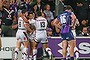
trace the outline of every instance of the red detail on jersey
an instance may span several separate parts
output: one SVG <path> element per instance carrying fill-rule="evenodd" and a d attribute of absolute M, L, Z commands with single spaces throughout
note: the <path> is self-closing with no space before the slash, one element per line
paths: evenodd
<path fill-rule="evenodd" d="M 38 21 L 45 21 L 47 19 L 43 19 L 41 20 L 35 20 Z"/>
<path fill-rule="evenodd" d="M 24 37 L 24 41 L 25 40 L 28 38 Z"/>

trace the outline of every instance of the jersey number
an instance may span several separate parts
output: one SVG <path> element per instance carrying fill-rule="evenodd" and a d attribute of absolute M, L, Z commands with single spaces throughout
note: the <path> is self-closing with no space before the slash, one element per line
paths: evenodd
<path fill-rule="evenodd" d="M 65 15 L 61 15 L 60 17 L 61 23 L 66 23 L 66 16 Z"/>
<path fill-rule="evenodd" d="M 21 27 L 21 23 L 20 21 L 18 26 Z"/>
<path fill-rule="evenodd" d="M 45 22 L 40 22 L 41 27 L 45 27 Z"/>

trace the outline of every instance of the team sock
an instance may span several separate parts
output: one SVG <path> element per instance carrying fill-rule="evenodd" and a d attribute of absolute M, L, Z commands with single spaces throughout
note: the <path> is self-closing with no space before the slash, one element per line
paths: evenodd
<path fill-rule="evenodd" d="M 74 57 L 70 57 L 70 60 L 74 60 Z"/>
<path fill-rule="evenodd" d="M 37 49 L 33 49 L 33 60 L 36 60 Z"/>
<path fill-rule="evenodd" d="M 32 60 L 32 55 L 30 55 L 29 58 L 29 60 Z"/>
<path fill-rule="evenodd" d="M 50 48 L 46 48 L 46 51 L 49 55 L 49 59 L 53 58 L 52 57 L 52 53 Z"/>
<path fill-rule="evenodd" d="M 13 58 L 18 59 L 18 55 L 19 49 L 17 48 L 15 48 L 15 57 Z"/>
<path fill-rule="evenodd" d="M 66 60 L 66 58 L 63 58 L 63 60 Z"/>
<path fill-rule="evenodd" d="M 27 56 L 28 58 L 27 50 L 28 52 L 28 48 L 24 48 L 22 54 L 22 59 L 26 60 L 27 58 L 28 60 Z"/>

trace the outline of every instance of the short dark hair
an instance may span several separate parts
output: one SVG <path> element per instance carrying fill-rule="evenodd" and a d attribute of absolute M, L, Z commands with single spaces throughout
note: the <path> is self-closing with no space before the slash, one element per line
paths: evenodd
<path fill-rule="evenodd" d="M 26 9 L 22 9 L 22 14 L 26 13 L 28 11 Z"/>
<path fill-rule="evenodd" d="M 37 11 L 36 15 L 38 16 L 42 16 L 42 13 L 39 11 Z"/>
<path fill-rule="evenodd" d="M 65 5 L 64 8 L 64 10 L 70 10 L 71 9 L 72 11 L 72 7 L 69 5 Z"/>
<path fill-rule="evenodd" d="M 33 14 L 33 12 L 31 11 L 27 13 L 29 14 L 27 15 Z"/>

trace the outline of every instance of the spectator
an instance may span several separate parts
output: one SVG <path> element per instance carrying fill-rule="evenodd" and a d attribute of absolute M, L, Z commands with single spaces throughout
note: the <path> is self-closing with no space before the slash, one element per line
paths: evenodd
<path fill-rule="evenodd" d="M 18 22 L 16 21 L 13 22 L 11 27 L 13 31 L 12 32 L 12 37 L 15 37 L 16 35 L 17 30 L 18 26 Z"/>
<path fill-rule="evenodd" d="M 35 15 L 36 18 L 36 14 L 38 10 L 37 9 L 37 5 L 34 5 L 33 8 L 33 12 Z"/>
<path fill-rule="evenodd" d="M 54 34 L 52 34 L 52 29 L 51 28 L 47 28 L 47 33 L 48 37 L 50 37 Z"/>
<path fill-rule="evenodd" d="M 10 9 L 14 10 L 16 18 L 17 16 L 18 18 L 18 6 L 17 1 L 13 0 L 11 0 L 10 3 Z"/>
<path fill-rule="evenodd" d="M 5 0 L 4 4 L 5 2 L 4 6 L 6 7 L 3 8 L 2 17 L 2 27 L 1 25 L 3 35 L 6 37 L 12 37 L 13 31 L 11 27 L 13 22 L 17 21 L 16 20 L 16 18 L 14 14 L 14 10 L 10 9 L 10 2 L 6 0 Z"/>
<path fill-rule="evenodd" d="M 33 7 L 33 0 L 25 0 L 26 7 L 27 11 L 32 11 Z"/>
<path fill-rule="evenodd" d="M 51 24 L 52 34 L 52 36 L 60 36 L 60 32 L 59 34 L 60 30 L 61 29 L 58 29 L 54 26 L 53 21 L 53 19 L 50 24 Z"/>
<path fill-rule="evenodd" d="M 55 19 L 54 18 L 53 14 L 50 10 L 50 5 L 46 4 L 48 5 L 45 5 L 45 8 L 44 13 L 46 14 L 46 18 L 48 21 L 48 27 L 50 27 L 51 20 Z"/>
<path fill-rule="evenodd" d="M 24 0 L 21 0 L 21 2 L 19 8 L 21 10 L 26 9 L 26 7 L 27 9 L 26 4 Z"/>
<path fill-rule="evenodd" d="M 37 5 L 37 10 L 42 12 L 44 9 L 44 4 L 45 3 L 41 2 L 41 0 L 37 0 L 36 4 L 34 5 Z"/>
<path fill-rule="evenodd" d="M 87 27 L 83 27 L 82 31 L 80 35 L 81 36 L 89 36 L 89 33 Z"/>
<path fill-rule="evenodd" d="M 88 27 L 89 25 L 88 24 L 88 20 L 84 20 L 86 19 L 82 20 L 80 27 L 81 25 L 81 29 L 84 27 Z"/>
<path fill-rule="evenodd" d="M 76 29 L 77 37 L 82 31 L 83 27 L 88 27 L 88 21 L 84 19 L 84 20 L 81 21 L 80 25 L 76 27 Z"/>
<path fill-rule="evenodd" d="M 90 5 L 89 3 L 88 15 L 88 23 L 90 27 Z"/>
<path fill-rule="evenodd" d="M 76 11 L 76 15 L 79 20 L 80 23 L 82 20 L 83 19 L 87 19 L 88 14 L 86 13 L 88 13 L 87 9 L 88 11 L 88 6 L 84 3 L 82 2 L 78 2 L 80 3 L 77 3 Z"/>

